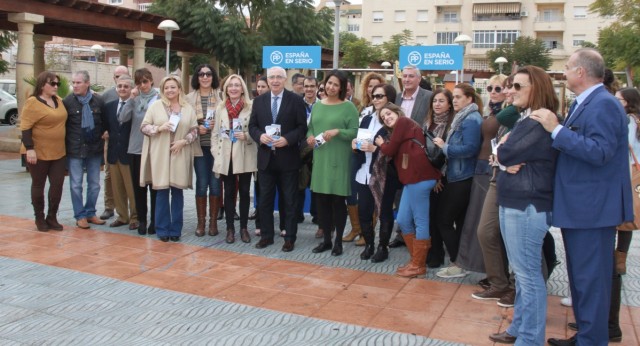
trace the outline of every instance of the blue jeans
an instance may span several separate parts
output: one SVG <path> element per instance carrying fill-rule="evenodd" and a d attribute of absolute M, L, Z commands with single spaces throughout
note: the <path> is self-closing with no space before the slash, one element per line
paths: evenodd
<path fill-rule="evenodd" d="M 177 188 L 171 187 L 168 189 L 157 190 L 155 216 L 155 223 L 156 233 L 158 237 L 181 236 L 181 232 L 183 225 L 183 211 L 184 203 L 183 190 Z M 171 199 L 170 201 L 169 194 L 171 194 Z"/>
<path fill-rule="evenodd" d="M 410 234 L 415 233 L 417 240 L 426 240 L 430 239 L 429 226 L 429 222 L 430 194 L 436 183 L 436 180 L 426 180 L 413 184 L 406 184 L 402 192 L 397 218 L 398 225 L 404 234 Z"/>
<path fill-rule="evenodd" d="M 78 158 L 68 157 L 68 164 L 71 198 L 74 214 L 74 218 L 77 220 L 85 218 L 90 218 L 96 215 L 96 204 L 100 190 L 100 167 L 102 160 L 102 155 L 96 155 L 85 158 Z M 83 204 L 83 180 L 85 167 L 87 175 L 87 189 L 86 200 Z"/>
<path fill-rule="evenodd" d="M 516 294 L 512 324 L 506 330 L 508 334 L 517 337 L 516 345 L 545 345 L 545 332 L 547 301 L 547 293 L 542 270 L 542 247 L 544 238 L 550 227 L 551 217 L 551 212 L 538 212 L 532 204 L 523 211 L 500 206 L 499 213 L 501 232 L 505 245 L 509 262 L 515 274 Z"/>
<path fill-rule="evenodd" d="M 202 146 L 203 156 L 199 157 L 194 157 L 194 168 L 196 176 L 196 184 L 195 193 L 196 197 L 207 197 L 207 189 L 209 192 L 209 196 L 220 196 L 221 193 L 220 188 L 219 180 L 212 171 L 214 160 L 209 147 Z"/>

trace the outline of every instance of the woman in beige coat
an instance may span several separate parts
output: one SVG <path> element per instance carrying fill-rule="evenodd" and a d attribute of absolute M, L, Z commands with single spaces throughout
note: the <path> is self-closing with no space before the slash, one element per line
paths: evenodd
<path fill-rule="evenodd" d="M 141 130 L 144 135 L 141 164 L 140 186 L 151 184 L 153 189 L 157 190 L 155 216 L 155 224 L 157 236 L 163 241 L 179 241 L 183 224 L 183 208 L 184 204 L 183 189 L 192 188 L 193 165 L 194 155 L 202 154 L 197 141 L 197 122 L 195 110 L 187 103 L 182 91 L 181 84 L 176 76 L 167 76 L 161 81 L 160 88 L 161 99 L 156 101 L 149 107 L 141 125 Z"/>
<path fill-rule="evenodd" d="M 250 186 L 252 173 L 257 171 L 257 146 L 248 133 L 248 127 L 252 106 L 246 84 L 239 75 L 234 74 L 226 78 L 223 87 L 222 103 L 217 108 L 214 128 L 212 132 L 212 141 L 211 150 L 214 158 L 213 171 L 217 176 L 221 176 L 224 184 L 224 201 L 233 201 L 237 183 L 240 200 L 240 236 L 242 241 L 248 244 L 251 240 L 247 228 L 250 199 Z M 235 205 L 231 203 L 225 203 L 225 212 L 227 227 L 226 243 L 231 243 L 235 242 L 235 230 L 234 223 Z"/>

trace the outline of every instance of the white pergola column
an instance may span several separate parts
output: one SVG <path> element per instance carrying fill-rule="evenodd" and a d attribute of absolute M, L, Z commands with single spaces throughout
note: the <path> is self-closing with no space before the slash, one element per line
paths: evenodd
<path fill-rule="evenodd" d="M 189 69 L 189 61 L 193 54 L 191 53 L 178 51 L 177 55 L 181 58 L 181 79 L 183 91 L 185 94 L 189 93 L 190 88 Z"/>
<path fill-rule="evenodd" d="M 120 65 L 127 66 L 128 66 L 128 63 L 129 53 L 135 48 L 131 45 L 119 44 L 116 46 L 119 51 L 119 53 Z M 133 73 L 131 75 L 133 76 Z"/>
<path fill-rule="evenodd" d="M 46 70 L 45 57 L 45 43 L 52 40 L 52 36 L 36 34 L 34 37 L 34 76 L 38 76 L 42 72 Z"/>
<path fill-rule="evenodd" d="M 146 40 L 153 40 L 153 34 L 149 32 L 139 31 L 135 32 L 128 32 L 126 35 L 127 38 L 133 40 L 134 44 L 133 48 L 134 52 L 133 65 L 133 69 L 134 71 L 138 69 L 143 68 L 145 63 L 145 52 Z"/>

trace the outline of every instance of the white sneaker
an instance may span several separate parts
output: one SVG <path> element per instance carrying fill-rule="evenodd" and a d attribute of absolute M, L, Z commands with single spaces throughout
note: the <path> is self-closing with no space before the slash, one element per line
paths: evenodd
<path fill-rule="evenodd" d="M 572 305 L 572 298 L 570 297 L 563 297 L 560 302 L 562 306 L 571 307 Z"/>
<path fill-rule="evenodd" d="M 455 278 L 464 277 L 469 274 L 463 269 L 459 267 L 454 264 L 451 264 L 450 266 L 442 269 L 437 272 L 436 275 L 441 278 Z"/>

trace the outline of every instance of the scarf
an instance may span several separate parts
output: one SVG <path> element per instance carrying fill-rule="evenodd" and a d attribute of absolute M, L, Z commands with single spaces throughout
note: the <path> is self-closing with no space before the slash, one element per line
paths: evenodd
<path fill-rule="evenodd" d="M 436 138 L 437 137 L 441 138 L 446 141 L 446 137 L 443 137 L 448 129 L 447 128 L 450 122 L 450 112 L 448 111 L 438 115 L 434 115 L 433 122 L 434 125 L 435 123 L 435 127 L 432 132 Z"/>
<path fill-rule="evenodd" d="M 503 101 L 501 102 L 494 103 L 490 101 L 488 106 L 490 110 L 490 115 L 497 115 L 502 109 Z"/>
<path fill-rule="evenodd" d="M 158 93 L 154 88 L 151 88 L 151 89 L 148 94 L 141 91 L 140 92 L 139 96 L 137 98 L 139 99 L 139 103 L 136 110 L 138 113 L 146 111 L 148 107 L 149 103 L 153 98 L 157 97 Z"/>
<path fill-rule="evenodd" d="M 77 100 L 82 104 L 82 118 L 81 125 L 82 129 L 86 132 L 92 132 L 95 126 L 93 115 L 93 113 L 89 104 L 92 98 L 93 94 L 91 90 L 88 90 L 84 96 L 79 95 L 75 95 Z"/>
<path fill-rule="evenodd" d="M 225 105 L 228 112 L 229 118 L 229 120 L 238 118 L 240 113 L 242 110 L 244 106 L 244 102 L 242 98 L 239 98 L 241 99 L 237 102 L 235 106 L 233 104 L 230 99 L 227 99 Z"/>
<path fill-rule="evenodd" d="M 380 214 L 381 204 L 385 188 L 386 178 L 387 172 L 387 168 L 391 158 L 383 154 L 381 150 L 378 150 L 378 154 L 372 165 L 371 179 L 369 181 L 369 186 L 372 194 L 374 198 L 375 206 L 375 210 L 379 216 Z M 390 135 L 387 133 L 381 137 L 386 141 L 389 139 Z"/>
<path fill-rule="evenodd" d="M 469 114 L 478 110 L 478 106 L 474 103 L 471 103 L 459 111 L 454 117 L 451 127 L 448 132 L 447 137 L 448 138 L 450 138 L 452 134 L 456 131 L 457 131 L 461 124 L 466 118 Z"/>
<path fill-rule="evenodd" d="M 196 92 L 195 107 L 196 115 L 197 119 L 201 119 L 204 120 L 206 116 L 205 112 L 210 108 L 215 108 L 217 101 L 215 97 L 216 94 L 212 88 L 209 92 L 207 103 L 207 109 L 204 109 L 203 106 L 202 97 L 199 91 Z"/>

